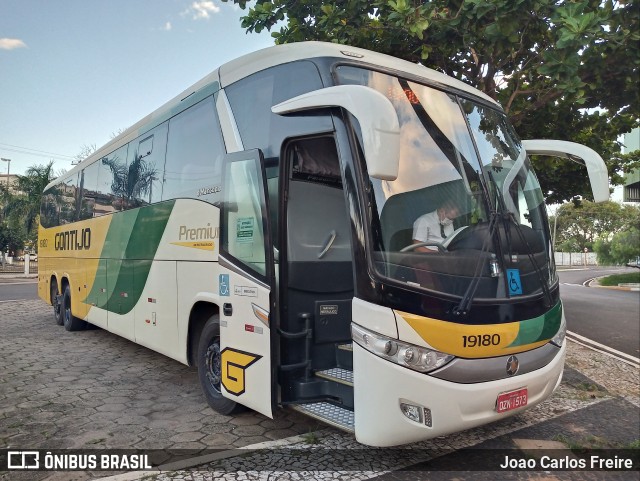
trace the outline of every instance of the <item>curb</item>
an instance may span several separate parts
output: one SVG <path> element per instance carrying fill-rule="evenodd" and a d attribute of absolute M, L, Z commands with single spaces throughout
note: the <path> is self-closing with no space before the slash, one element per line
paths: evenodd
<path fill-rule="evenodd" d="M 586 287 L 590 287 L 613 290 L 625 291 L 640 292 L 640 286 L 636 287 L 635 285 L 609 286 L 603 286 L 598 284 L 598 280 L 607 276 L 600 276 L 600 277 L 589 279 L 582 284 Z"/>

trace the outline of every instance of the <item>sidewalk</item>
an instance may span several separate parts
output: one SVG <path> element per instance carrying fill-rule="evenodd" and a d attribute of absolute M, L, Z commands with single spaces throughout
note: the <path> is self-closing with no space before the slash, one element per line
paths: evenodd
<path fill-rule="evenodd" d="M 14 273 L 0 273 L 0 285 L 3 284 L 10 283 L 23 282 L 28 283 L 33 282 L 37 282 L 38 278 L 38 274 L 31 274 L 27 275 Z"/>
<path fill-rule="evenodd" d="M 506 455 L 540 459 L 543 454 L 574 458 L 571 449 L 605 450 L 637 455 L 640 436 L 640 380 L 638 367 L 618 362 L 614 357 L 569 342 L 566 369 L 562 384 L 552 398 L 531 410 L 501 422 L 397 449 L 368 448 L 356 443 L 352 436 L 327 428 L 318 431 L 311 436 L 297 436 L 275 444 L 263 443 L 250 447 L 240 454 L 237 450 L 215 454 L 215 460 L 193 460 L 203 464 L 180 468 L 167 466 L 165 472 L 130 473 L 103 480 L 116 481 L 191 481 L 224 480 L 231 481 L 283 479 L 288 480 L 353 480 L 400 481 L 437 480 L 482 481 L 528 479 L 546 480 L 638 480 L 638 471 L 624 472 L 586 471 L 499 471 L 498 464 Z M 486 466 L 488 457 L 496 458 L 496 469 L 478 471 L 477 465 Z"/>
<path fill-rule="evenodd" d="M 640 435 L 640 368 L 569 341 L 564 380 L 552 398 L 529 410 L 493 424 L 393 450 L 369 449 L 357 443 L 353 436 L 319 424 L 292 411 L 279 409 L 274 420 L 249 411 L 233 417 L 217 415 L 204 403 L 194 370 L 100 329 L 70 333 L 54 323 L 50 306 L 35 299 L 0 306 L 0 366 L 0 447 L 31 449 L 136 449 L 193 450 L 192 456 L 180 465 L 163 466 L 164 471 L 132 472 L 118 475 L 116 479 L 157 481 L 254 480 L 280 479 L 299 480 L 345 480 L 378 478 L 383 480 L 428 479 L 497 480 L 495 473 L 467 471 L 424 473 L 435 461 L 445 463 L 468 453 L 467 448 L 481 448 L 485 454 L 500 449 L 525 453 L 529 446 L 563 448 L 579 446 L 613 449 L 637 446 Z M 0 473 L 0 480 L 81 481 L 109 476 L 105 471 L 46 472 Z M 555 473 L 539 479 L 604 479 L 638 479 L 637 473 L 575 473 Z M 535 473 L 515 472 L 519 479 L 530 479 Z M 498 479 L 514 479 L 504 471 Z"/>
<path fill-rule="evenodd" d="M 640 283 L 628 283 L 620 284 L 617 286 L 606 286 L 600 285 L 599 280 L 603 278 L 609 276 L 603 276 L 601 277 L 595 278 L 588 282 L 587 287 L 616 290 L 631 291 L 637 292 L 640 291 Z"/>

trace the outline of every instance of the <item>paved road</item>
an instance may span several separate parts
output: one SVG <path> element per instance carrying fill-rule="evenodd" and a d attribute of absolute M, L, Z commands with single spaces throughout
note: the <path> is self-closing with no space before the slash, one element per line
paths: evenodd
<path fill-rule="evenodd" d="M 316 429 L 317 423 L 293 411 L 278 410 L 273 420 L 249 410 L 233 417 L 217 414 L 208 407 L 199 387 L 196 371 L 164 356 L 101 329 L 68 332 L 55 324 L 50 306 L 39 300 L 0 303 L 0 447 L 1 448 L 92 448 L 187 449 L 191 450 L 235 448 L 309 432 Z M 20 478 L 15 475 L 7 479 L 29 480 L 44 479 L 47 473 L 39 472 Z M 5 479 L 0 471 L 0 480 Z"/>
<path fill-rule="evenodd" d="M 560 271 L 561 291 L 569 330 L 617 350 L 636 357 L 640 357 L 640 292 L 614 290 L 594 287 L 586 287 L 581 284 L 591 278 L 623 272 L 632 271 L 634 269 L 614 268 L 593 268 L 585 270 Z"/>
<path fill-rule="evenodd" d="M 31 300 L 38 299 L 37 290 L 37 282 L 33 279 L 24 280 L 13 278 L 0 279 L 0 302 L 3 302 L 17 300 Z"/>
<path fill-rule="evenodd" d="M 1 303 L 0 306 L 0 434 L 0 447 L 31 449 L 80 449 L 121 448 L 191 450 L 229 449 L 277 440 L 324 448 L 323 467 L 304 467 L 305 457 L 280 451 L 275 454 L 286 462 L 279 469 L 301 469 L 288 479 L 336 479 L 336 469 L 345 470 L 337 479 L 346 480 L 372 478 L 379 472 L 421 461 L 409 452 L 409 459 L 396 459 L 394 454 L 383 456 L 380 451 L 362 450 L 351 435 L 344 434 L 284 409 L 278 410 L 273 420 L 252 412 L 223 417 L 210 410 L 203 399 L 194 371 L 161 355 L 100 329 L 70 333 L 54 323 L 50 307 L 38 300 Z M 557 395 L 530 410 L 490 425 L 414 445 L 420 455 L 436 455 L 492 440 L 500 440 L 500 447 L 518 452 L 515 441 L 534 438 L 543 442 L 588 442 L 585 432 L 607 447 L 627 446 L 638 439 L 638 369 L 572 343 L 568 349 L 567 370 Z M 208 479 L 274 479 L 272 459 L 268 458 L 260 465 L 234 451 L 239 467 L 233 464 L 220 477 L 215 466 L 197 468 L 205 474 L 187 473 L 153 476 L 157 481 Z M 105 472 L 50 473 L 46 472 L 0 473 L 0 481 L 30 481 L 46 478 L 51 481 L 74 480 L 78 481 L 101 476 Z M 352 457 L 361 453 L 366 458 L 353 465 L 336 465 L 335 456 L 350 449 Z M 492 481 L 495 474 L 465 473 L 458 472 L 456 478 Z M 601 479 L 598 473 L 570 478 L 554 474 L 550 479 Z M 248 478 L 244 472 L 264 468 L 259 478 Z M 588 379 L 576 370 L 598 368 L 588 375 L 601 376 Z M 390 462 L 389 468 L 366 468 L 379 462 Z M 135 479 L 149 479 L 149 473 L 141 473 Z M 533 433 L 529 428 L 540 425 Z M 596 389 L 595 382 L 605 387 Z M 437 479 L 451 479 L 444 475 Z"/>

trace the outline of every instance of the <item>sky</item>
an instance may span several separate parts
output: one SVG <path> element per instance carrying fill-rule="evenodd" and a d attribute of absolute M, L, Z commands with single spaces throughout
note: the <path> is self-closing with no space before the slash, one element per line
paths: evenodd
<path fill-rule="evenodd" d="M 130 126 L 226 62 L 247 53 L 274 45 L 269 32 L 247 34 L 240 24 L 240 17 L 247 13 L 236 6 L 216 0 L 0 0 L 0 157 L 11 159 L 10 163 L 0 161 L 0 174 L 24 174 L 29 167 L 54 160 L 54 171 L 70 170 L 72 160 L 87 145 L 101 146 L 109 141 L 113 134 Z"/>

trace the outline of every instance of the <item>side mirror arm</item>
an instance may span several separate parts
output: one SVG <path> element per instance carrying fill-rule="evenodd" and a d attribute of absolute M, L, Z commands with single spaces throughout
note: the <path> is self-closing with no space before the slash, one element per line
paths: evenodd
<path fill-rule="evenodd" d="M 369 87 L 354 85 L 341 85 L 316 90 L 287 100 L 272 107 L 272 112 L 281 115 L 322 108 L 341 107 L 351 113 L 359 122 L 363 140 L 363 148 L 369 175 L 378 179 L 392 181 L 398 177 L 400 141 L 399 136 L 399 124 L 397 114 L 392 104 L 384 95 Z"/>
<path fill-rule="evenodd" d="M 541 155 L 552 156 L 569 159 L 586 166 L 590 181 L 595 202 L 603 202 L 609 200 L 609 183 L 607 167 L 600 155 L 590 148 L 581 144 L 566 141 L 554 140 L 534 139 L 536 140 L 525 140 L 522 142 L 525 149 L 529 155 Z"/>

